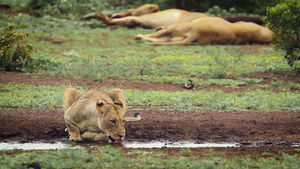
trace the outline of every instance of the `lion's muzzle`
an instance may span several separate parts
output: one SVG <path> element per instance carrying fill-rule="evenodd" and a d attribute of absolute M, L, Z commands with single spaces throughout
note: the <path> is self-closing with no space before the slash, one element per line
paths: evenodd
<path fill-rule="evenodd" d="M 121 139 L 114 139 L 113 137 L 109 136 L 108 138 L 111 143 L 116 144 L 121 144 L 123 139 L 124 139 L 124 136 L 121 137 L 119 134 L 120 138 Z"/>

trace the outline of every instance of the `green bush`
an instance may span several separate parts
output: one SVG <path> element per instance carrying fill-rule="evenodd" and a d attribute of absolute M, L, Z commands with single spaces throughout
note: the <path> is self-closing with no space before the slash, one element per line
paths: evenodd
<path fill-rule="evenodd" d="M 54 70 L 60 68 L 62 61 L 61 59 L 55 59 L 51 57 L 40 52 L 33 55 L 33 49 L 32 45 L 27 44 L 23 42 L 28 35 L 29 34 L 19 33 L 18 34 L 17 29 L 27 27 L 24 25 L 17 25 L 10 23 L 6 28 L 5 26 L 0 34 L 0 70 L 11 71 L 33 72 L 37 71 L 46 70 L 50 70 L 48 71 Z"/>
<path fill-rule="evenodd" d="M 213 7 L 208 9 L 207 13 L 210 15 L 221 16 L 226 16 L 237 15 L 237 10 L 233 7 L 231 7 L 228 11 L 225 9 L 219 7 L 219 6 L 216 5 L 214 6 Z"/>
<path fill-rule="evenodd" d="M 286 52 L 285 58 L 286 58 L 290 66 L 294 66 L 296 60 L 300 60 L 300 28 L 299 30 L 300 24 L 300 0 L 282 0 L 280 4 L 278 4 L 274 7 L 270 8 L 271 7 L 267 8 L 267 14 L 265 18 L 274 34 L 274 38 L 276 46 L 280 49 Z"/>
<path fill-rule="evenodd" d="M 11 23 L 6 27 L 4 27 L 0 33 L 0 69 L 6 70 L 9 71 L 23 71 L 22 69 L 27 67 L 28 63 L 31 59 L 32 49 L 33 49 L 32 45 L 21 43 L 21 41 L 25 39 L 28 35 L 29 34 L 19 33 L 16 30 L 20 28 L 25 28 L 26 26 L 22 24 L 18 25 L 16 25 Z"/>
<path fill-rule="evenodd" d="M 36 16 L 40 16 L 49 15 L 57 17 L 61 17 L 64 16 L 63 14 L 84 14 L 88 13 L 93 12 L 96 10 L 109 10 L 113 11 L 116 10 L 120 11 L 121 10 L 128 9 L 129 7 L 125 5 L 119 0 L 12 0 L 2 0 L 3 2 L 4 3 L 9 5 L 15 10 L 20 11 L 25 13 L 29 13 Z M 73 15 L 67 15 L 69 17 Z"/>
<path fill-rule="evenodd" d="M 97 10 L 113 10 L 121 11 L 127 9 L 136 7 L 147 3 L 151 3 L 159 5 L 162 10 L 172 8 L 177 8 L 192 11 L 205 12 L 209 9 L 215 7 L 213 6 L 218 6 L 222 9 L 221 13 L 232 12 L 232 8 L 237 10 L 233 12 L 246 13 L 265 14 L 267 6 L 273 6 L 277 4 L 280 0 L 243 0 L 245 1 L 237 0 L 222 0 L 224 1 L 216 0 L 154 0 L 131 0 L 127 1 L 123 0 L 12 0 L 1 0 L 5 3 L 13 7 L 14 9 L 19 10 L 26 12 L 31 12 L 35 14 L 42 15 L 48 14 L 49 15 L 59 15 L 62 13 L 88 13 Z"/>

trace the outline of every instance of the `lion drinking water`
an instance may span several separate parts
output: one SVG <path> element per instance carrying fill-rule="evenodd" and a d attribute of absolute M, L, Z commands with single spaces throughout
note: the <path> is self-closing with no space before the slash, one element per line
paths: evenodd
<path fill-rule="evenodd" d="M 126 109 L 126 103 L 123 91 L 120 89 L 115 89 L 105 92 L 94 89 L 88 91 L 84 93 L 73 88 L 67 88 L 64 93 L 63 102 L 64 118 L 67 126 L 67 130 L 69 133 L 69 140 L 76 141 L 80 141 L 84 140 L 91 141 L 96 141 L 114 143 L 121 143 L 125 136 L 125 130 L 124 125 L 125 121 L 139 121 L 141 118 L 139 114 L 136 114 L 135 117 L 124 117 Z"/>

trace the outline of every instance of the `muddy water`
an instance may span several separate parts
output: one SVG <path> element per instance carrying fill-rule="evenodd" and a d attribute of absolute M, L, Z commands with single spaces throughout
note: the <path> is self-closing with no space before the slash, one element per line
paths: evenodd
<path fill-rule="evenodd" d="M 73 147 L 70 145 L 63 143 L 59 142 L 55 143 L 44 143 L 38 142 L 28 143 L 24 143 L 11 142 L 7 143 L 0 143 L 0 150 L 12 150 L 16 149 L 25 150 L 44 150 L 61 149 L 69 149 L 76 148 L 78 147 Z M 79 146 L 78 148 L 80 148 Z"/>
<path fill-rule="evenodd" d="M 0 143 L 0 150 L 11 150 L 15 149 L 26 150 L 41 150 L 62 149 L 71 149 L 84 148 L 88 149 L 89 148 L 93 148 L 102 147 L 107 145 L 109 144 L 89 143 L 66 143 L 62 142 L 48 143 L 37 142 L 29 143 L 7 142 L 9 143 Z M 132 148 L 190 148 L 211 147 L 237 147 L 240 145 L 236 143 L 205 143 L 183 142 L 164 142 L 156 141 L 154 142 L 124 142 L 121 144 L 116 144 L 112 145 L 113 147 Z"/>
<path fill-rule="evenodd" d="M 143 143 L 139 142 L 132 142 L 128 144 L 125 143 L 124 146 L 126 148 L 194 148 L 219 147 L 239 147 L 239 144 L 237 143 L 210 143 L 206 142 L 202 143 L 188 142 L 161 142 L 158 141 L 154 142 Z"/>
<path fill-rule="evenodd" d="M 300 143 L 288 142 L 252 142 L 228 143 L 224 142 L 220 143 L 200 142 L 202 143 L 188 141 L 184 142 L 177 142 L 159 141 L 147 142 L 129 141 L 125 141 L 121 144 L 113 144 L 112 147 L 131 148 L 200 148 L 231 147 L 238 147 L 245 146 L 249 147 L 272 146 L 287 146 L 300 147 Z M 16 149 L 25 150 L 42 150 L 65 149 L 85 149 L 101 147 L 107 146 L 109 144 L 89 143 L 69 143 L 62 141 L 58 141 L 60 142 L 50 143 L 36 142 L 28 143 L 10 142 L 0 143 L 0 150 L 12 150 Z"/>

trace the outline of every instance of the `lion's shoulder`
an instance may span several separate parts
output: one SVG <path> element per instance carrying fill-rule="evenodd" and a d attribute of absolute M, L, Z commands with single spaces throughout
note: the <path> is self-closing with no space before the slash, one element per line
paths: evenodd
<path fill-rule="evenodd" d="M 93 89 L 88 91 L 80 97 L 79 100 L 83 101 L 84 100 L 92 101 L 96 101 L 100 102 L 113 104 L 113 100 L 112 99 L 108 93 L 104 91 L 98 91 L 97 89 Z"/>

